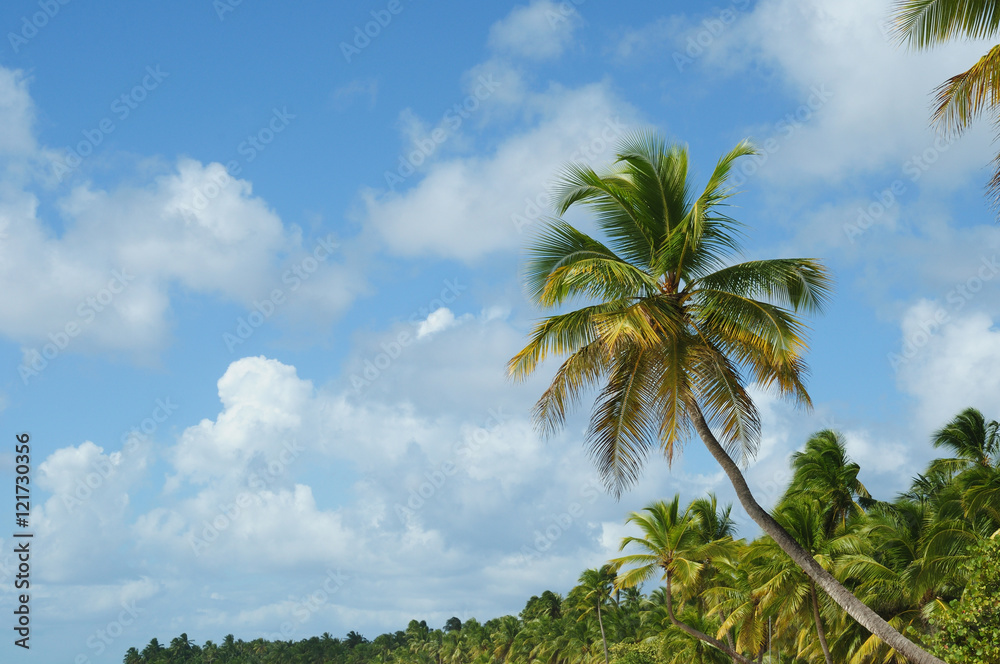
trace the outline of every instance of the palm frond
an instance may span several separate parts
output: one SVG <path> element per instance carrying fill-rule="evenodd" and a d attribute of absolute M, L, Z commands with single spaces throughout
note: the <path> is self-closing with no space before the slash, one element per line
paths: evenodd
<path fill-rule="evenodd" d="M 895 35 L 898 40 L 908 42 L 912 47 L 921 49 L 959 37 L 974 39 L 989 38 L 996 34 L 1000 24 L 1000 14 L 996 2 L 989 0 L 904 0 L 897 3 L 894 9 Z"/>
<path fill-rule="evenodd" d="M 933 121 L 947 133 L 955 135 L 960 133 L 986 111 L 996 109 L 1000 103 L 1000 44 L 993 47 L 975 64 L 966 71 L 951 77 L 935 90 L 935 105 L 933 113 Z"/>
<path fill-rule="evenodd" d="M 568 299 L 577 296 L 584 296 L 599 300 L 620 299 L 652 294 L 657 288 L 655 278 L 618 257 L 611 249 L 560 219 L 549 219 L 543 226 L 530 250 L 525 275 L 530 298 L 539 305 L 546 307 L 558 306 Z"/>
<path fill-rule="evenodd" d="M 628 347 L 618 352 L 611 362 L 607 383 L 598 397 L 587 434 L 591 454 L 608 488 L 618 496 L 624 488 L 634 483 L 638 478 L 644 461 L 656 432 L 656 423 L 654 419 L 656 395 L 649 350 Z"/>

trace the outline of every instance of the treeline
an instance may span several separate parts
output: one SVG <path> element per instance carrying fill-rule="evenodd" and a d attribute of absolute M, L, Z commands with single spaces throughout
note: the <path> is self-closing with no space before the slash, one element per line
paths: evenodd
<path fill-rule="evenodd" d="M 664 664 L 753 662 L 883 664 L 904 664 L 905 660 L 849 617 L 788 558 L 769 537 L 738 539 L 729 509 L 710 496 L 682 505 L 679 497 L 652 504 L 627 518 L 636 534 L 622 541 L 622 555 L 599 569 L 586 570 L 565 597 L 549 590 L 530 598 L 518 616 L 505 616 L 486 621 L 450 619 L 439 630 L 413 619 L 405 630 L 383 634 L 370 641 L 354 631 L 339 639 L 328 634 L 296 642 L 226 639 L 197 646 L 182 634 L 165 647 L 153 639 L 143 650 L 129 649 L 124 664 L 225 664 L 229 663 L 292 664 Z M 909 489 L 890 502 L 877 500 L 858 478 L 859 466 L 848 458 L 842 439 L 832 431 L 818 432 L 792 460 L 793 478 L 772 514 L 827 570 L 902 633 L 952 664 L 1000 664 L 1000 433 L 999 424 L 968 408 L 935 434 L 933 444 L 945 453 L 913 480 Z"/>

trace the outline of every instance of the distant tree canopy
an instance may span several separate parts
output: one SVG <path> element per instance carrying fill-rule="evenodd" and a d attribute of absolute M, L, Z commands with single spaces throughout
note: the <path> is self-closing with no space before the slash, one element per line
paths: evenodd
<path fill-rule="evenodd" d="M 788 664 L 905 664 L 905 659 L 846 615 L 765 534 L 751 541 L 738 539 L 730 508 L 709 495 L 685 503 L 677 496 L 651 504 L 627 517 L 631 534 L 622 541 L 622 555 L 601 567 L 584 571 L 565 597 L 549 589 L 529 598 L 518 616 L 506 615 L 485 620 L 448 618 L 441 629 L 431 629 L 425 620 L 411 620 L 404 630 L 383 633 L 370 641 L 354 629 L 341 639 L 327 634 L 298 641 L 241 640 L 227 634 L 220 643 L 195 644 L 184 632 L 164 646 L 154 637 L 142 650 L 131 646 L 123 656 L 126 664 L 604 664 L 606 656 L 611 664 L 757 664 L 769 651 Z M 821 565 L 901 631 L 951 664 L 998 664 L 1000 656 L 1000 425 L 967 408 L 933 436 L 934 445 L 945 452 L 892 501 L 879 500 L 859 479 L 863 470 L 849 458 L 842 438 L 832 431 L 817 432 L 793 458 L 791 482 L 771 513 Z"/>

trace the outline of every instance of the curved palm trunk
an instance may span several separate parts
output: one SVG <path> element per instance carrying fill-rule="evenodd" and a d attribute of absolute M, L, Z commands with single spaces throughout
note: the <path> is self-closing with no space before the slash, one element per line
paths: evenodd
<path fill-rule="evenodd" d="M 693 637 L 718 649 L 731 657 L 735 663 L 737 661 L 743 664 L 754 664 L 751 660 L 741 655 L 721 641 L 717 640 L 690 626 L 677 619 L 674 613 L 672 603 L 672 583 L 669 571 L 666 575 L 666 606 L 668 615 L 672 623 Z"/>
<path fill-rule="evenodd" d="M 696 430 L 708 449 L 727 474 L 745 511 L 816 584 L 861 625 L 915 664 L 946 664 L 941 660 L 925 651 L 899 633 L 872 609 L 859 600 L 817 562 L 754 498 L 739 468 L 714 436 L 698 406 L 692 403 L 690 414 Z"/>
<path fill-rule="evenodd" d="M 814 617 L 818 638 L 825 658 L 826 664 L 833 664 L 832 657 L 828 645 L 820 614 L 818 598 L 814 581 L 810 583 L 810 590 Z"/>
<path fill-rule="evenodd" d="M 731 630 L 726 632 L 726 642 L 731 650 L 735 651 L 736 646 L 734 642 Z M 735 664 L 738 662 L 734 656 L 730 655 L 731 661 Z M 726 615 L 722 614 L 723 621 L 724 623 L 726 619 Z"/>
<path fill-rule="evenodd" d="M 597 616 L 601 633 L 604 656 L 605 660 L 605 664 L 609 664 L 609 657 L 606 639 L 605 632 L 601 615 L 600 604 L 600 599 L 597 604 Z"/>

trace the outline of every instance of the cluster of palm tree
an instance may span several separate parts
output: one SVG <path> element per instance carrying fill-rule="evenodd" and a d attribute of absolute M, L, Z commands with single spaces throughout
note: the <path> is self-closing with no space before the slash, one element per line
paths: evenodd
<path fill-rule="evenodd" d="M 793 459 L 794 479 L 773 511 L 775 519 L 838 581 L 910 640 L 944 655 L 939 624 L 962 596 L 980 546 L 1000 531 L 1000 439 L 997 422 L 987 422 L 979 411 L 968 408 L 934 436 L 934 444 L 952 454 L 931 463 L 926 472 L 913 480 L 910 489 L 891 502 L 876 501 L 857 479 L 859 466 L 848 459 L 843 442 L 833 431 L 818 432 Z M 624 540 L 623 546 L 637 551 L 611 562 L 621 568 L 616 582 L 627 587 L 656 576 L 665 580 L 666 617 L 675 637 L 663 641 L 665 661 L 680 662 L 686 657 L 669 650 L 680 639 L 712 646 L 714 661 L 760 661 L 768 651 L 788 662 L 904 663 L 907 659 L 853 620 L 766 535 L 751 542 L 734 541 L 727 511 L 714 513 L 708 501 L 696 500 L 682 511 L 677 497 L 670 503 L 658 502 L 629 517 L 644 534 Z"/>
<path fill-rule="evenodd" d="M 518 616 L 508 615 L 486 621 L 449 619 L 441 629 L 430 628 L 425 621 L 412 620 L 405 631 L 383 634 L 370 641 L 353 630 L 342 639 L 325 635 L 299 641 L 236 640 L 229 634 L 219 646 L 210 641 L 199 647 L 182 634 L 164 648 L 154 639 L 143 650 L 129 649 L 124 664 L 224 664 L 228 663 L 361 664 L 653 664 L 787 662 L 791 664 L 901 664 L 908 660 L 850 617 L 766 534 L 750 541 L 738 538 L 731 508 L 710 495 L 682 505 L 680 497 L 654 503 L 626 518 L 634 533 L 621 541 L 623 555 L 596 569 L 585 570 L 564 598 L 550 589 L 530 598 Z M 909 489 L 890 502 L 875 499 L 858 478 L 860 467 L 848 457 L 843 439 L 833 431 L 818 431 L 792 459 L 793 478 L 772 512 L 775 519 L 822 567 L 908 639 L 945 657 L 949 650 L 948 616 L 962 614 L 960 602 L 983 545 L 1000 532 L 1000 425 L 970 407 L 935 434 L 933 444 L 947 453 L 914 479 Z M 989 623 L 976 628 L 1000 633 L 1000 609 Z"/>
<path fill-rule="evenodd" d="M 123 660 L 124 664 L 198 664 L 303 663 L 337 662 L 344 664 L 365 664 L 374 658 L 360 646 L 368 645 L 368 641 L 352 630 L 344 639 L 335 638 L 328 633 L 296 642 L 288 641 L 272 641 L 262 638 L 246 641 L 235 638 L 232 634 L 226 635 L 220 644 L 210 640 L 199 646 L 184 633 L 172 639 L 169 645 L 164 647 L 155 637 L 141 650 L 134 647 L 128 649 Z"/>
<path fill-rule="evenodd" d="M 912 545 L 935 510 L 958 522 L 970 499 L 973 510 L 996 498 L 986 477 L 965 480 L 983 500 L 957 494 L 946 473 L 962 467 L 960 459 L 928 471 L 908 503 L 881 508 L 881 525 L 873 531 L 897 548 L 898 561 L 886 559 L 885 550 L 866 557 L 857 532 L 849 531 L 871 498 L 855 480 L 814 496 L 797 485 L 772 515 L 754 498 L 740 469 L 754 458 L 760 437 L 760 417 L 748 391 L 751 383 L 807 407 L 812 405 L 804 384 L 806 337 L 802 314 L 821 310 L 830 293 L 831 277 L 820 261 L 806 257 L 739 261 L 742 226 L 724 210 L 734 192 L 728 183 L 736 160 L 756 153 L 746 140 L 720 158 L 701 191 L 692 184 L 686 147 L 668 144 L 655 133 L 639 132 L 621 141 L 613 168 L 601 175 L 588 166 L 573 164 L 565 171 L 554 204 L 560 215 L 579 203 L 591 209 L 605 241 L 588 235 L 556 216 L 543 223 L 529 251 L 526 278 L 530 298 L 541 308 L 560 310 L 537 323 L 526 346 L 508 362 L 509 374 L 518 381 L 529 377 L 549 355 L 566 356 L 534 410 L 536 425 L 545 435 L 559 429 L 585 394 L 597 392 L 586 440 L 608 487 L 617 494 L 636 480 L 651 451 L 658 450 L 670 463 L 688 435 L 696 433 L 729 478 L 744 509 L 769 538 L 745 554 L 789 566 L 781 586 L 798 594 L 778 624 L 812 614 L 817 646 L 830 663 L 833 651 L 862 647 L 872 652 L 892 649 L 882 659 L 943 664 L 920 644 L 915 625 L 933 615 L 932 601 L 945 600 L 958 572 L 939 562 L 922 560 Z M 667 603 L 672 625 L 736 661 L 747 661 L 738 648 L 679 618 Z M 860 626 L 854 637 L 826 638 L 822 617 L 834 614 L 828 599 Z M 935 540 L 942 551 L 964 546 L 968 530 L 942 525 Z M 807 454 L 797 459 L 803 479 L 823 479 L 824 467 L 812 465 Z M 826 432 L 809 443 L 836 457 L 836 435 Z M 893 587 L 897 609 L 883 603 L 880 591 Z M 750 653 L 759 643 L 759 635 L 742 637 Z M 920 581 L 916 614 L 912 610 L 913 581 Z M 854 563 L 846 577 L 838 566 L 845 556 Z M 652 572 L 631 571 L 636 580 Z M 943 557 L 951 564 L 962 556 Z"/>

